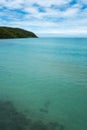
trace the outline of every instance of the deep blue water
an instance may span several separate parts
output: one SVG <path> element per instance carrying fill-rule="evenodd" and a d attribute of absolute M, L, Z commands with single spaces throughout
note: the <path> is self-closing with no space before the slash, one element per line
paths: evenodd
<path fill-rule="evenodd" d="M 3 100 L 8 100 L 12 101 L 19 110 L 25 112 L 27 116 L 28 115 L 37 120 L 49 121 L 51 120 L 58 121 L 59 123 L 64 125 L 65 130 L 87 130 L 87 39 L 85 38 L 38 38 L 36 39 L 16 39 L 4 40 L 0 40 L 0 99 Z"/>

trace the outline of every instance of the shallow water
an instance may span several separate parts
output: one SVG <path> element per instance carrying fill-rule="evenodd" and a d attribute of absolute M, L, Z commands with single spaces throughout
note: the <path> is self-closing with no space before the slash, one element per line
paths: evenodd
<path fill-rule="evenodd" d="M 18 110 L 23 112 L 28 116 L 35 120 L 43 120 L 44 122 L 53 121 L 58 121 L 59 123 L 64 125 L 64 129 L 67 130 L 87 130 L 87 39 L 85 38 L 40 38 L 36 39 L 20 39 L 0 40 L 0 100 L 7 100 L 12 101 L 17 108 Z"/>

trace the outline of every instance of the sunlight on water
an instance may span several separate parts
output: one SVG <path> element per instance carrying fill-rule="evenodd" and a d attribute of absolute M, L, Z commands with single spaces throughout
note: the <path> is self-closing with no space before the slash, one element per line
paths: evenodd
<path fill-rule="evenodd" d="M 11 101 L 17 109 L 33 120 L 41 120 L 46 123 L 47 122 L 58 122 L 60 126 L 53 129 L 49 127 L 48 129 L 44 128 L 44 130 L 49 130 L 47 129 L 54 130 L 87 130 L 87 39 L 83 39 L 79 38 L 77 39 L 71 38 L 59 39 L 55 38 L 47 39 L 27 39 L 5 40 L 0 40 L 0 101 Z M 33 128 L 29 129 L 33 130 Z"/>

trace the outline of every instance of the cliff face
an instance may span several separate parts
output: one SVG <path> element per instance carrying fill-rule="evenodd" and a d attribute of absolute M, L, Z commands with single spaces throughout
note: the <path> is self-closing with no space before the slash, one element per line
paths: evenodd
<path fill-rule="evenodd" d="M 0 39 L 4 39 L 15 38 L 37 38 L 37 37 L 33 32 L 27 31 L 23 29 L 18 28 L 6 27 L 0 27 Z"/>

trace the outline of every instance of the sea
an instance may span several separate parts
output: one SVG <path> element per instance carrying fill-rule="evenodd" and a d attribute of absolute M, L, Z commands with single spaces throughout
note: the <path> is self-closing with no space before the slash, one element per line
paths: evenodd
<path fill-rule="evenodd" d="M 22 112 L 28 117 L 38 121 L 41 120 L 46 123 L 47 122 L 53 122 L 51 121 L 57 122 L 64 127 L 53 129 L 54 130 L 87 130 L 87 38 L 25 38 L 23 39 L 6 39 L 0 40 L 0 101 L 11 101 L 14 105 L 18 111 Z"/>

